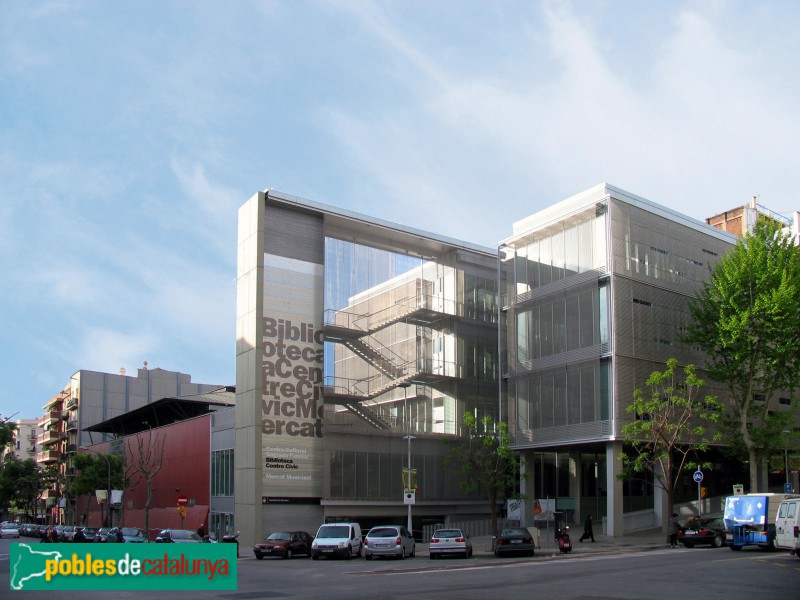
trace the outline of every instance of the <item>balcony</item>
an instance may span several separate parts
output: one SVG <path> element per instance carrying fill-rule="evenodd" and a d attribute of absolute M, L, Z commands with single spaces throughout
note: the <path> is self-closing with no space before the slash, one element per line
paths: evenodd
<path fill-rule="evenodd" d="M 47 489 L 42 493 L 41 498 L 44 499 L 54 499 L 59 497 L 58 492 L 54 489 Z"/>
<path fill-rule="evenodd" d="M 51 411 L 42 416 L 38 423 L 38 426 L 45 428 L 52 422 L 57 421 L 61 418 L 61 411 Z"/>
<path fill-rule="evenodd" d="M 41 445 L 52 444 L 61 440 L 63 436 L 62 432 L 56 431 L 47 431 L 38 437 L 36 441 Z"/>
<path fill-rule="evenodd" d="M 67 444 L 66 448 L 66 452 L 69 453 L 73 453 L 77 452 L 77 445 L 75 444 Z"/>
<path fill-rule="evenodd" d="M 79 429 L 78 428 L 78 424 L 77 419 L 72 419 L 68 421 L 67 426 L 67 431 L 71 431 Z"/>
<path fill-rule="evenodd" d="M 75 398 L 71 398 L 66 404 L 66 410 L 70 410 L 77 407 L 77 399 Z"/>
<path fill-rule="evenodd" d="M 57 462 L 62 453 L 54 450 L 46 450 L 38 453 L 36 458 L 38 463 L 48 463 Z"/>

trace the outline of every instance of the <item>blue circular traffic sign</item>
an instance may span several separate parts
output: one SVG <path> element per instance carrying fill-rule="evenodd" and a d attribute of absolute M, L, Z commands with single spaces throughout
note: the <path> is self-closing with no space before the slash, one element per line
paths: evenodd
<path fill-rule="evenodd" d="M 699 471 L 694 472 L 693 476 L 693 480 L 698 483 L 702 482 L 704 477 L 703 472 L 698 470 Z"/>

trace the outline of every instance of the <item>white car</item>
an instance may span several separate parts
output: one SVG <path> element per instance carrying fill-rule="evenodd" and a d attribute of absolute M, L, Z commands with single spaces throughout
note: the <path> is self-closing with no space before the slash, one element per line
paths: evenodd
<path fill-rule="evenodd" d="M 0 527 L 0 538 L 18 538 L 20 537 L 18 524 L 14 523 L 3 523 Z"/>
<path fill-rule="evenodd" d="M 472 544 L 468 536 L 461 529 L 441 529 L 434 532 L 429 543 L 429 553 L 430 559 L 446 556 L 460 555 L 466 558 L 472 556 L 473 551 Z"/>

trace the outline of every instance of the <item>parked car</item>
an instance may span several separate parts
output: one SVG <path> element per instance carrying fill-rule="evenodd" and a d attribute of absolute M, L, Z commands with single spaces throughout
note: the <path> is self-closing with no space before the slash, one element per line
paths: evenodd
<path fill-rule="evenodd" d="M 726 542 L 727 533 L 724 521 L 722 517 L 702 517 L 689 520 L 678 534 L 677 540 L 689 549 L 697 545 L 708 544 L 714 547 L 722 547 Z"/>
<path fill-rule="evenodd" d="M 48 530 L 48 526 L 44 524 L 41 524 L 36 526 L 36 527 L 32 532 L 35 537 L 40 538 L 44 538 Z"/>
<path fill-rule="evenodd" d="M 107 538 L 111 528 L 99 528 L 95 534 L 94 539 L 94 543 L 105 543 L 108 541 Z"/>
<path fill-rule="evenodd" d="M 94 538 L 97 532 L 97 529 L 88 527 L 78 527 L 73 537 L 73 542 L 78 543 L 94 543 Z"/>
<path fill-rule="evenodd" d="M 375 556 L 388 556 L 403 559 L 407 556 L 415 557 L 415 542 L 412 536 L 404 526 L 389 525 L 373 527 L 367 534 L 365 538 L 364 551 L 365 559 L 370 560 Z"/>
<path fill-rule="evenodd" d="M 312 543 L 314 538 L 305 531 L 281 531 L 279 532 L 274 532 L 267 536 L 263 542 L 255 544 L 254 549 L 254 554 L 257 559 L 261 560 L 266 556 L 279 556 L 286 559 L 291 558 L 296 555 L 301 555 L 310 556 Z"/>
<path fill-rule="evenodd" d="M 15 523 L 3 523 L 0 527 L 0 538 L 20 538 L 19 526 Z"/>
<path fill-rule="evenodd" d="M 72 525 L 64 525 L 59 532 L 58 537 L 59 542 L 72 542 L 76 531 L 76 527 Z"/>
<path fill-rule="evenodd" d="M 319 528 L 312 544 L 311 556 L 315 561 L 321 556 L 337 556 L 348 559 L 361 556 L 363 545 L 360 524 L 356 523 L 330 523 L 323 525 Z"/>
<path fill-rule="evenodd" d="M 110 540 L 127 543 L 147 543 L 149 541 L 140 528 L 123 527 L 121 528 L 112 528 L 108 533 Z M 120 538 L 120 533 L 122 537 Z"/>
<path fill-rule="evenodd" d="M 471 542 L 468 536 L 460 529 L 441 529 L 435 531 L 431 538 L 429 546 L 429 554 L 431 559 L 448 555 L 461 555 L 465 557 L 470 557 L 473 551 Z"/>
<path fill-rule="evenodd" d="M 165 529 L 159 533 L 155 540 L 156 543 L 203 543 L 203 539 L 195 531 L 178 529 Z"/>
<path fill-rule="evenodd" d="M 535 546 L 533 538 L 530 532 L 525 528 L 504 528 L 500 533 L 497 539 L 495 550 L 495 556 L 499 557 L 503 555 L 514 554 L 526 554 L 530 556 L 534 556 Z"/>

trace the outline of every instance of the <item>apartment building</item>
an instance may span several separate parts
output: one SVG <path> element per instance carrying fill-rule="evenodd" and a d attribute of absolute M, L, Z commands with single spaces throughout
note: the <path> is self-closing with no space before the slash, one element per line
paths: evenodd
<path fill-rule="evenodd" d="M 35 458 L 40 465 L 56 470 L 62 478 L 73 476 L 72 457 L 81 448 L 113 439 L 113 434 L 88 431 L 92 426 L 144 406 L 162 398 L 206 393 L 219 388 L 219 385 L 192 383 L 190 375 L 161 369 L 149 369 L 146 362 L 138 371 L 136 377 L 128 376 L 123 369 L 118 375 L 87 370 L 80 370 L 73 374 L 63 388 L 44 405 L 44 413 L 37 422 L 42 432 L 37 439 L 38 451 Z M 71 521 L 71 516 L 64 512 L 69 508 L 57 479 L 42 497 L 51 518 L 56 522 Z"/>

